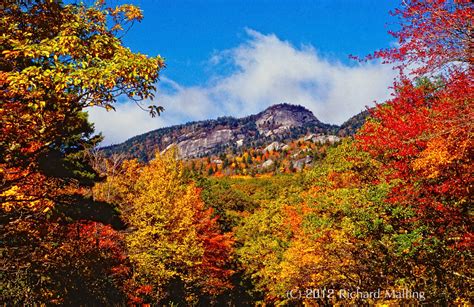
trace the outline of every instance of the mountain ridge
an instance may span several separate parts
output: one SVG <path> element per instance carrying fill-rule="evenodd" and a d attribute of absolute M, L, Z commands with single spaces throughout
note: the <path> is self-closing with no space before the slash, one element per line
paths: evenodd
<path fill-rule="evenodd" d="M 108 155 L 115 153 L 124 153 L 131 157 L 137 158 L 143 161 L 148 161 L 153 158 L 155 152 L 164 150 L 172 145 L 176 145 L 180 156 L 185 159 L 205 156 L 225 152 L 226 150 L 237 151 L 241 148 L 255 147 L 275 141 L 282 141 L 299 138 L 309 133 L 316 134 L 331 134 L 335 135 L 342 131 L 341 136 L 351 135 L 362 125 L 361 121 L 365 121 L 368 113 L 361 112 L 340 126 L 323 123 L 309 110 L 303 106 L 283 103 L 273 105 L 258 113 L 240 118 L 228 116 L 207 120 L 197 121 L 156 129 L 133 137 L 119 144 L 111 145 L 100 149 Z M 352 120 L 351 126 L 344 125 Z"/>

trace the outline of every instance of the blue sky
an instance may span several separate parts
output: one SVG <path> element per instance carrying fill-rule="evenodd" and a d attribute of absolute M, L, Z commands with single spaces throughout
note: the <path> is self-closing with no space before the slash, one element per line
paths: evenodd
<path fill-rule="evenodd" d="M 166 58 L 168 67 L 163 74 L 185 85 L 194 85 L 205 81 L 213 72 L 206 68 L 208 59 L 213 53 L 235 47 L 245 39 L 245 28 L 250 28 L 265 34 L 274 33 L 282 40 L 287 40 L 296 45 L 309 44 L 316 47 L 321 53 L 348 63 L 348 54 L 364 55 L 380 48 L 389 46 L 390 38 L 387 32 L 387 23 L 395 24 L 387 12 L 397 6 L 398 1 L 376 0 L 315 0 L 311 1 L 293 0 L 269 0 L 263 1 L 239 0 L 190 0 L 186 1 L 172 0 L 143 0 L 131 2 L 136 4 L 143 10 L 145 18 L 140 24 L 135 25 L 125 38 L 124 42 L 134 50 L 150 55 L 160 54 Z"/>
<path fill-rule="evenodd" d="M 388 89 L 394 77 L 390 67 L 376 63 L 357 63 L 347 57 L 351 54 L 364 56 L 378 49 L 388 47 L 394 43 L 387 31 L 396 27 L 396 20 L 387 13 L 399 5 L 399 1 L 361 0 L 317 0 L 311 1 L 251 0 L 187 0 L 137 0 L 131 1 L 143 10 L 145 18 L 128 32 L 123 43 L 134 51 L 144 53 L 151 56 L 160 55 L 166 59 L 167 68 L 162 72 L 155 103 L 165 106 L 166 112 L 158 119 L 151 119 L 128 103 L 120 106 L 114 114 L 99 110 L 90 110 L 91 118 L 106 137 L 104 144 L 121 142 L 134 135 L 164 126 L 225 115 L 240 117 L 258 112 L 275 103 L 286 102 L 305 105 L 322 121 L 338 124 L 377 101 L 387 99 L 390 93 Z M 125 1 L 110 0 L 111 6 Z"/>

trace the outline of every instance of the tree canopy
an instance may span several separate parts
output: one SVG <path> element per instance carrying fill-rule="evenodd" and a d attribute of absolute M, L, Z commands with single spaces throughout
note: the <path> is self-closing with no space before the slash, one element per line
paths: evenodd
<path fill-rule="evenodd" d="M 47 177 L 75 177 L 86 175 L 80 169 L 80 158 L 72 155 L 97 143 L 99 137 L 93 137 L 93 130 L 83 112 L 85 108 L 95 106 L 112 109 L 119 96 L 126 96 L 129 100 L 138 101 L 153 97 L 159 71 L 165 66 L 161 56 L 151 57 L 133 52 L 122 44 L 120 37 L 124 30 L 143 17 L 141 11 L 136 6 L 122 5 L 114 8 L 108 7 L 101 1 L 90 7 L 83 4 L 63 4 L 57 1 L 39 0 L 35 1 L 10 1 L 3 5 L 1 24 L 2 39 L 0 65 L 1 69 L 1 96 L 2 106 L 0 113 L 2 120 L 0 143 L 2 153 L 2 192 L 10 190 L 23 184 L 29 187 L 23 191 L 40 198 L 31 186 L 41 187 L 38 171 Z M 149 109 L 153 116 L 163 109 L 153 106 Z M 59 165 L 63 165 L 67 170 L 58 172 Z"/>

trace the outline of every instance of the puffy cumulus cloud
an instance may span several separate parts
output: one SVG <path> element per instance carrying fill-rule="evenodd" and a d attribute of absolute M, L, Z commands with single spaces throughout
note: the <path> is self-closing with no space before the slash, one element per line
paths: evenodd
<path fill-rule="evenodd" d="M 339 61 L 327 58 L 319 54 L 313 46 L 305 45 L 298 47 L 271 34 L 266 35 L 247 28 L 248 39 L 236 48 L 219 52 L 213 55 L 209 61 L 210 68 L 220 72 L 211 77 L 205 85 L 187 87 L 163 77 L 158 87 L 157 102 L 165 107 L 165 113 L 158 119 L 150 119 L 148 115 L 133 104 L 118 106 L 116 113 L 105 114 L 102 110 L 91 112 L 91 118 L 96 124 L 97 130 L 102 131 L 106 137 L 105 144 L 122 141 L 134 135 L 171 124 L 177 124 L 192 120 L 199 120 L 213 118 L 224 115 L 239 117 L 259 112 L 271 105 L 283 102 L 302 105 L 308 108 L 323 122 L 339 124 L 371 105 L 376 101 L 384 101 L 390 97 L 389 87 L 392 83 L 395 73 L 390 66 L 376 62 L 347 65 Z"/>
<path fill-rule="evenodd" d="M 335 60 L 327 59 L 318 54 L 317 50 L 311 46 L 302 46 L 298 48 L 288 42 L 280 40 L 275 34 L 265 35 L 252 30 L 247 30 L 250 39 L 245 43 L 232 50 L 226 51 L 216 57 L 230 59 L 236 68 L 235 72 L 217 82 L 211 90 L 226 103 L 226 109 L 232 114 L 242 115 L 257 112 L 270 105 L 281 102 L 285 102 L 304 105 L 314 112 L 319 119 L 325 122 L 339 124 L 365 108 L 365 106 L 372 105 L 374 100 L 382 101 L 387 99 L 390 94 L 388 88 L 392 83 L 395 73 L 391 67 L 377 63 L 355 63 L 351 67 Z"/>

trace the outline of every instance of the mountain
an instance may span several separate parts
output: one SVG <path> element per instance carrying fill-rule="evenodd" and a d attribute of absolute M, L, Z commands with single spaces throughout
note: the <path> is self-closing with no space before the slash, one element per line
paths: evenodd
<path fill-rule="evenodd" d="M 121 153 L 147 161 L 151 159 L 156 151 L 162 151 L 173 145 L 177 146 L 180 156 L 185 159 L 219 154 L 228 151 L 236 152 L 243 149 L 253 147 L 259 147 L 275 141 L 283 142 L 303 137 L 308 134 L 337 134 L 341 127 L 320 122 L 311 111 L 302 106 L 284 103 L 274 105 L 259 113 L 242 118 L 222 117 L 212 120 L 198 121 L 159 129 L 131 138 L 123 143 L 102 148 L 106 154 Z"/>
<path fill-rule="evenodd" d="M 370 114 L 368 110 L 365 110 L 352 117 L 342 124 L 339 128 L 337 134 L 342 137 L 349 136 L 355 134 L 362 126 L 365 122 L 367 118 Z"/>

